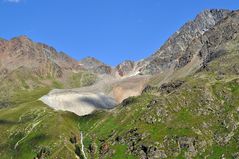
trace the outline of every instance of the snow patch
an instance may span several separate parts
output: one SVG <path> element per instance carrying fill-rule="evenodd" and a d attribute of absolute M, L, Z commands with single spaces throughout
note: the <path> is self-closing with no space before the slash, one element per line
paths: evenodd
<path fill-rule="evenodd" d="M 59 110 L 72 112 L 80 116 L 82 116 L 90 114 L 94 111 L 100 109 L 109 109 L 113 108 L 116 104 L 116 102 L 112 97 L 108 96 L 103 93 L 82 92 L 80 91 L 69 91 L 71 90 L 64 92 L 54 92 L 54 91 L 40 98 L 41 101 L 50 107 L 56 110 Z"/>

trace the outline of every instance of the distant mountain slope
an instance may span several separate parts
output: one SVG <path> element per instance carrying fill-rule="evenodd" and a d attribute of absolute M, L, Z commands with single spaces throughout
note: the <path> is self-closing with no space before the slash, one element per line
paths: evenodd
<path fill-rule="evenodd" d="M 54 48 L 41 43 L 35 43 L 28 38 L 24 36 L 19 36 L 21 37 L 14 38 L 8 41 L 6 40 L 1 40 L 0 43 L 0 64 L 1 70 L 5 70 L 5 72 L 10 72 L 19 68 L 24 67 L 32 71 L 32 73 L 43 77 L 50 76 L 59 78 L 63 76 L 64 73 L 75 70 L 76 71 L 81 69 L 76 60 L 71 58 L 62 52 L 58 53 Z"/>
<path fill-rule="evenodd" d="M 96 59 L 92 57 L 88 57 L 86 58 L 85 58 L 79 61 L 80 66 L 81 66 L 88 70 L 98 74 L 111 74 L 112 72 L 112 68 L 109 66 Z"/>
<path fill-rule="evenodd" d="M 42 43 L 36 43 L 31 40 L 25 36 L 21 36 L 8 40 L 0 39 L 0 78 L 1 82 L 0 87 L 0 94 L 1 98 L 5 97 L 4 101 L 8 99 L 13 93 L 19 90 L 32 90 L 40 87 L 63 88 L 71 88 L 89 85 L 93 84 L 97 79 L 96 75 L 95 75 L 84 68 L 80 66 L 78 62 L 62 52 L 57 52 L 54 48 Z"/>

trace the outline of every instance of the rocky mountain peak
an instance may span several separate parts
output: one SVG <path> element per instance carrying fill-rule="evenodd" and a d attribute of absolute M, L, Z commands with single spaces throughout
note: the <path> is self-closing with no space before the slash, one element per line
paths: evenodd
<path fill-rule="evenodd" d="M 26 36 L 20 36 L 10 39 L 12 40 L 0 40 L 0 56 L 1 54 L 0 63 L 4 66 L 4 70 L 13 71 L 20 69 L 18 68 L 23 68 L 28 71 L 37 76 L 46 77 L 50 75 L 56 77 L 62 77 L 64 72 L 69 71 L 80 69 L 76 60 L 73 59 L 66 55 L 67 54 L 58 53 L 56 49 L 45 44 L 39 43 L 34 42 Z"/>
<path fill-rule="evenodd" d="M 195 20 L 191 23 L 195 23 L 191 25 L 195 25 L 198 30 L 200 33 L 201 34 L 205 33 L 206 31 L 212 27 L 217 23 L 228 15 L 231 11 L 222 9 L 209 9 L 205 10 L 196 16 Z"/>
<path fill-rule="evenodd" d="M 207 9 L 203 11 L 197 15 L 197 17 L 202 15 L 206 15 L 209 16 L 211 15 L 217 22 L 218 18 L 219 20 L 223 17 L 227 16 L 228 14 L 228 13 L 232 12 L 231 10 L 223 9 Z"/>
<path fill-rule="evenodd" d="M 15 37 L 10 40 L 11 42 L 20 43 L 28 44 L 34 42 L 32 40 L 25 35 L 20 35 L 22 36 Z"/>
<path fill-rule="evenodd" d="M 117 70 L 119 75 L 122 76 L 124 76 L 128 74 L 133 71 L 135 64 L 135 62 L 130 60 L 126 60 L 120 64 L 116 66 L 116 70 Z"/>
<path fill-rule="evenodd" d="M 201 36 L 206 32 L 213 27 L 220 21 L 228 16 L 228 15 L 232 12 L 228 10 L 213 9 L 209 10 L 206 10 L 197 15 L 195 19 L 191 21 L 188 22 L 184 25 L 168 39 L 164 45 L 154 54 L 148 58 L 138 63 L 138 68 L 140 68 L 140 72 L 144 74 L 151 74 L 163 72 L 165 70 L 172 67 L 175 67 L 175 64 L 179 58 L 183 55 L 184 55 L 185 51 L 190 44 L 197 38 Z"/>
<path fill-rule="evenodd" d="M 100 65 L 106 65 L 104 63 L 100 61 L 93 57 L 88 56 L 88 57 L 85 58 L 81 60 L 80 61 L 79 63 L 83 65 L 85 65 L 83 66 L 90 69 Z"/>
<path fill-rule="evenodd" d="M 95 73 L 102 74 L 111 74 L 112 70 L 113 69 L 109 66 L 100 61 L 93 57 L 87 57 L 79 61 L 79 65 L 87 70 L 88 70 Z"/>
<path fill-rule="evenodd" d="M 21 41 L 32 41 L 28 36 L 24 35 L 21 35 L 12 39 L 17 39 Z"/>

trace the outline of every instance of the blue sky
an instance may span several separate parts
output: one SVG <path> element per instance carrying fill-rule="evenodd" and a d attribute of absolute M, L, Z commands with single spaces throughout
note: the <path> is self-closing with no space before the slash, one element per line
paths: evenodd
<path fill-rule="evenodd" d="M 186 22 L 192 19 L 200 12 L 205 9 L 214 8 L 235 9 L 239 9 L 239 0 L 0 0 L 0 12 L 1 28 L 0 37 L 7 39 L 21 35 L 26 35 L 35 41 L 46 43 L 54 47 L 59 51 L 64 51 L 72 57 L 78 60 L 87 56 L 92 56 L 108 64 L 113 66 L 121 62 L 126 59 L 139 60 L 148 56 L 155 52 L 167 39 L 171 35 L 177 30 Z"/>

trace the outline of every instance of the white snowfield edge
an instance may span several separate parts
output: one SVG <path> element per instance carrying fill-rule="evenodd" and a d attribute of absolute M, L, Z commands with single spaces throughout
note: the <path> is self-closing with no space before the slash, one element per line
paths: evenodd
<path fill-rule="evenodd" d="M 72 112 L 78 115 L 78 116 L 82 116 L 90 114 L 96 110 L 103 109 L 109 109 L 113 108 L 116 104 L 116 102 L 112 97 L 108 96 L 103 93 L 95 93 L 75 91 L 58 92 L 54 90 L 47 95 L 46 95 L 40 98 L 41 101 L 50 107 L 56 110 L 59 110 Z"/>

